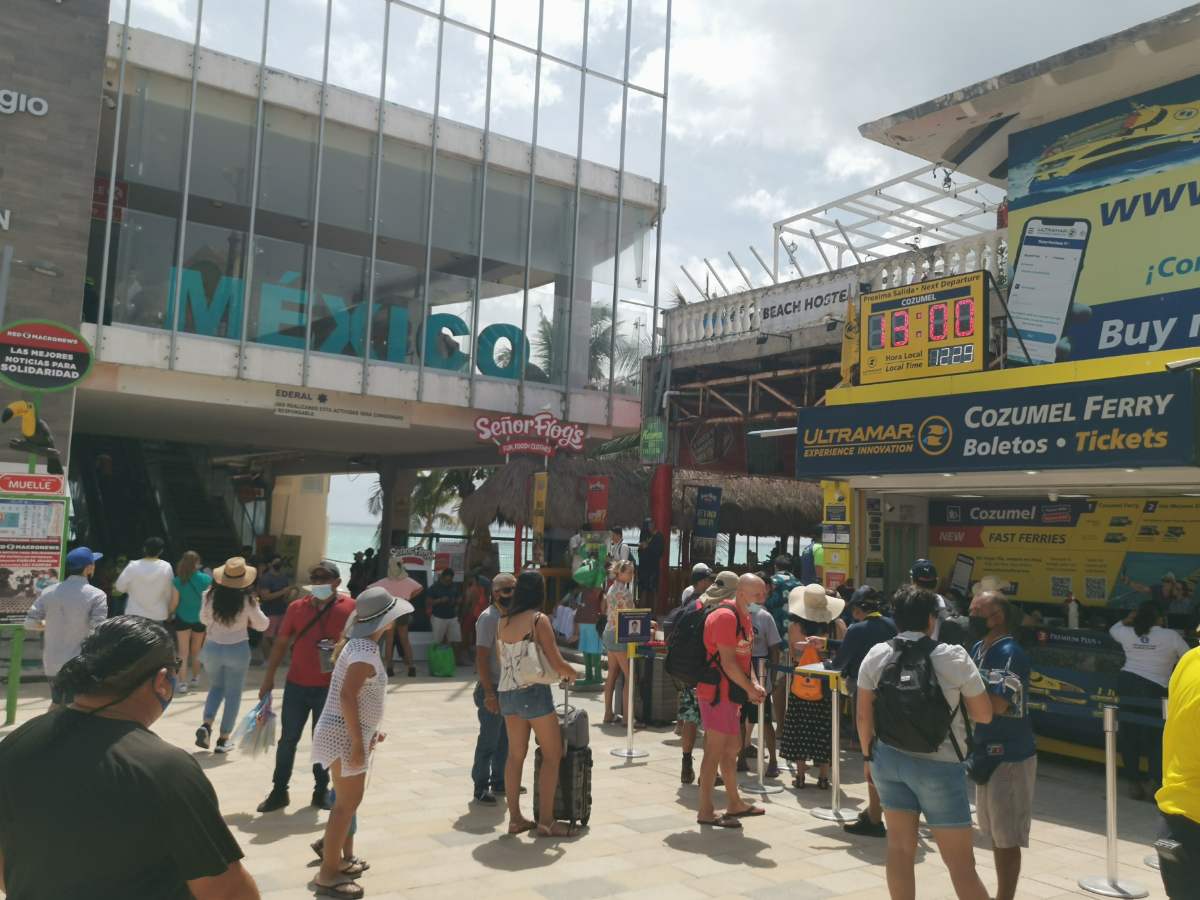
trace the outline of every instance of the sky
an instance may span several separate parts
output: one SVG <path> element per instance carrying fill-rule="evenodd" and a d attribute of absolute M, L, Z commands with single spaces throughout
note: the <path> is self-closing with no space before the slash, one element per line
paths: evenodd
<path fill-rule="evenodd" d="M 773 221 L 863 188 L 921 165 L 922 161 L 861 138 L 858 125 L 1182 7 L 1180 0 L 1009 0 L 1005 3 L 950 4 L 911 0 L 674 0 L 672 18 L 666 168 L 667 199 L 659 280 L 664 304 L 677 284 L 692 301 L 699 298 L 680 270 L 681 263 L 701 279 L 704 257 L 712 258 L 731 290 L 742 284 L 725 253 L 731 249 L 757 285 L 767 282 L 746 248 L 752 243 L 770 262 Z M 330 81 L 348 88 L 377 94 L 380 79 L 381 9 L 378 0 L 334 0 L 330 61 Z M 385 87 L 389 99 L 428 110 L 432 107 L 434 29 L 417 14 L 394 6 Z M 320 78 L 325 0 L 272 0 L 267 64 Z M 446 41 L 461 62 L 445 69 L 442 113 L 481 127 L 486 40 L 452 29 Z M 502 51 L 495 60 L 492 127 L 501 134 L 528 135 L 532 117 L 532 68 L 520 52 Z M 204 44 L 256 59 L 261 38 L 253 24 L 263 0 L 205 0 Z M 555 149 L 572 150 L 578 110 L 578 75 L 547 62 L 539 116 L 542 142 Z M 663 70 L 662 37 L 666 0 L 634 0 L 631 80 L 660 90 Z M 605 164 L 616 164 L 620 89 L 597 80 L 585 108 L 585 156 Z M 656 176 L 660 107 L 655 98 L 634 94 L 629 111 L 627 166 L 640 174 Z M 624 0 L 591 0 L 590 60 L 597 67 L 617 75 L 624 43 Z M 197 0 L 133 0 L 133 23 L 188 39 L 193 34 Z M 546 0 L 545 47 L 568 58 L 579 55 L 581 0 Z M 531 44 L 535 41 L 537 0 L 497 0 L 497 31 Z M 339 479 L 329 507 L 331 520 L 363 520 L 369 478 Z M 446 0 L 447 12 L 486 27 L 490 0 Z M 801 245 L 801 261 L 817 269 L 809 249 Z M 418 6 L 436 6 L 436 0 L 413 0 Z"/>

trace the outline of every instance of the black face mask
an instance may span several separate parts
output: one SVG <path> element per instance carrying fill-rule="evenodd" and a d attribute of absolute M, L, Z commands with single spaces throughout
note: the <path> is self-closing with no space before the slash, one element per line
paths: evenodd
<path fill-rule="evenodd" d="M 279 563 L 273 563 L 271 566 L 272 570 L 277 571 L 281 570 L 281 564 Z"/>
<path fill-rule="evenodd" d="M 986 636 L 990 631 L 990 627 L 987 617 L 979 616 L 969 616 L 969 630 L 971 635 L 976 639 L 980 640 Z"/>

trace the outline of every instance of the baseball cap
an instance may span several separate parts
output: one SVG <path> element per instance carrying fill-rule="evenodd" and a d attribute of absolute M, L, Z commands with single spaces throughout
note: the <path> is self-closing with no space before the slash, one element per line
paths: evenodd
<path fill-rule="evenodd" d="M 67 566 L 68 570 L 81 570 L 92 564 L 102 558 L 104 554 L 95 553 L 85 546 L 81 546 L 69 552 L 66 559 Z"/>
<path fill-rule="evenodd" d="M 703 599 L 707 601 L 712 601 L 729 599 L 735 596 L 738 583 L 738 575 L 731 571 L 722 571 L 715 576 L 713 584 L 704 592 Z"/>
<path fill-rule="evenodd" d="M 317 571 L 322 570 L 328 573 L 339 580 L 342 575 L 340 568 L 333 560 L 323 559 L 317 563 L 310 567 L 309 573 L 311 574 Z"/>
<path fill-rule="evenodd" d="M 712 577 L 713 573 L 710 567 L 706 564 L 701 562 L 696 564 L 692 567 L 691 578 L 692 583 L 695 583 L 706 578 Z"/>
<path fill-rule="evenodd" d="M 938 577 L 937 569 L 932 562 L 924 558 L 915 560 L 910 570 L 910 576 L 914 582 L 925 582 L 936 581 Z"/>

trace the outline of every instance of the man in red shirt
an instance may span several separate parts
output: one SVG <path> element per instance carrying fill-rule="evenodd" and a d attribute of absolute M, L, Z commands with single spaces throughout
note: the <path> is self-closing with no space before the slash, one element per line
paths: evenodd
<path fill-rule="evenodd" d="M 751 669 L 753 632 L 749 606 L 765 600 L 767 589 L 764 581 L 751 574 L 740 576 L 726 570 L 718 574 L 703 598 L 704 604 L 718 607 L 707 615 L 704 628 L 705 648 L 710 657 L 716 657 L 721 677 L 717 685 L 698 683 L 696 692 L 706 739 L 699 777 L 699 797 L 698 824 L 740 829 L 742 817 L 764 815 L 765 810 L 743 801 L 738 793 L 736 766 L 741 747 L 740 702 L 763 703 L 766 694 Z M 713 795 L 719 766 L 728 800 L 727 812 L 720 816 L 715 813 Z"/>
<path fill-rule="evenodd" d="M 330 560 L 322 560 L 310 569 L 307 592 L 289 605 L 270 655 L 260 692 L 260 699 L 270 696 L 273 690 L 275 673 L 290 646 L 292 653 L 283 695 L 280 736 L 278 742 L 272 789 L 268 796 L 257 808 L 261 814 L 285 808 L 290 802 L 288 788 L 297 747 L 310 713 L 314 729 L 325 704 L 332 674 L 322 670 L 318 645 L 321 640 L 337 641 L 356 605 L 349 594 L 340 591 L 341 575 L 339 566 Z M 323 767 L 313 764 L 315 784 L 311 805 L 329 810 L 329 774 Z"/>

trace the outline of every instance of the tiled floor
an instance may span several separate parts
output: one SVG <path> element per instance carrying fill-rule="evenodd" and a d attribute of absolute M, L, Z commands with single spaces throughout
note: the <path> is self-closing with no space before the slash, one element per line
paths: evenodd
<path fill-rule="evenodd" d="M 371 898 L 582 900 L 613 897 L 664 900 L 675 898 L 885 898 L 884 841 L 846 836 L 836 825 L 814 818 L 807 809 L 829 803 L 814 787 L 766 796 L 767 817 L 746 821 L 744 832 L 702 830 L 695 824 L 696 788 L 680 786 L 678 740 L 669 728 L 638 731 L 634 743 L 651 754 L 630 764 L 608 754 L 625 740 L 623 729 L 598 727 L 602 709 L 598 696 L 580 695 L 593 723 L 593 813 L 587 833 L 565 840 L 506 835 L 503 809 L 469 804 L 476 715 L 466 669 L 457 680 L 395 678 L 388 694 L 387 741 L 379 747 L 361 813 L 357 849 L 373 866 L 361 882 Z M 307 737 L 300 747 L 288 810 L 261 816 L 253 810 L 269 789 L 273 758 L 212 755 L 191 747 L 204 693 L 179 696 L 155 729 L 167 739 L 198 754 L 264 896 L 270 900 L 307 898 L 316 860 L 308 846 L 321 832 L 324 815 L 305 805 L 311 793 Z M 1103 778 L 1100 769 L 1044 759 L 1040 763 L 1035 823 L 1018 896 L 1036 898 L 1089 896 L 1076 888 L 1076 879 L 1105 873 Z M 1165 897 L 1157 872 L 1142 864 L 1154 838 L 1155 814 L 1152 805 L 1120 799 L 1122 877 L 1141 883 L 1154 899 Z M 931 842 L 923 839 L 917 872 L 919 898 L 953 897 L 948 876 Z M 43 710 L 48 702 L 45 684 L 22 686 L 19 722 Z M 865 791 L 856 757 L 846 756 L 847 806 L 861 806 Z M 976 854 L 985 884 L 995 886 L 990 853 Z M 532 816 L 532 789 L 522 806 Z M 529 759 L 525 784 L 533 776 Z M 251 685 L 261 670 L 251 669 Z"/>

